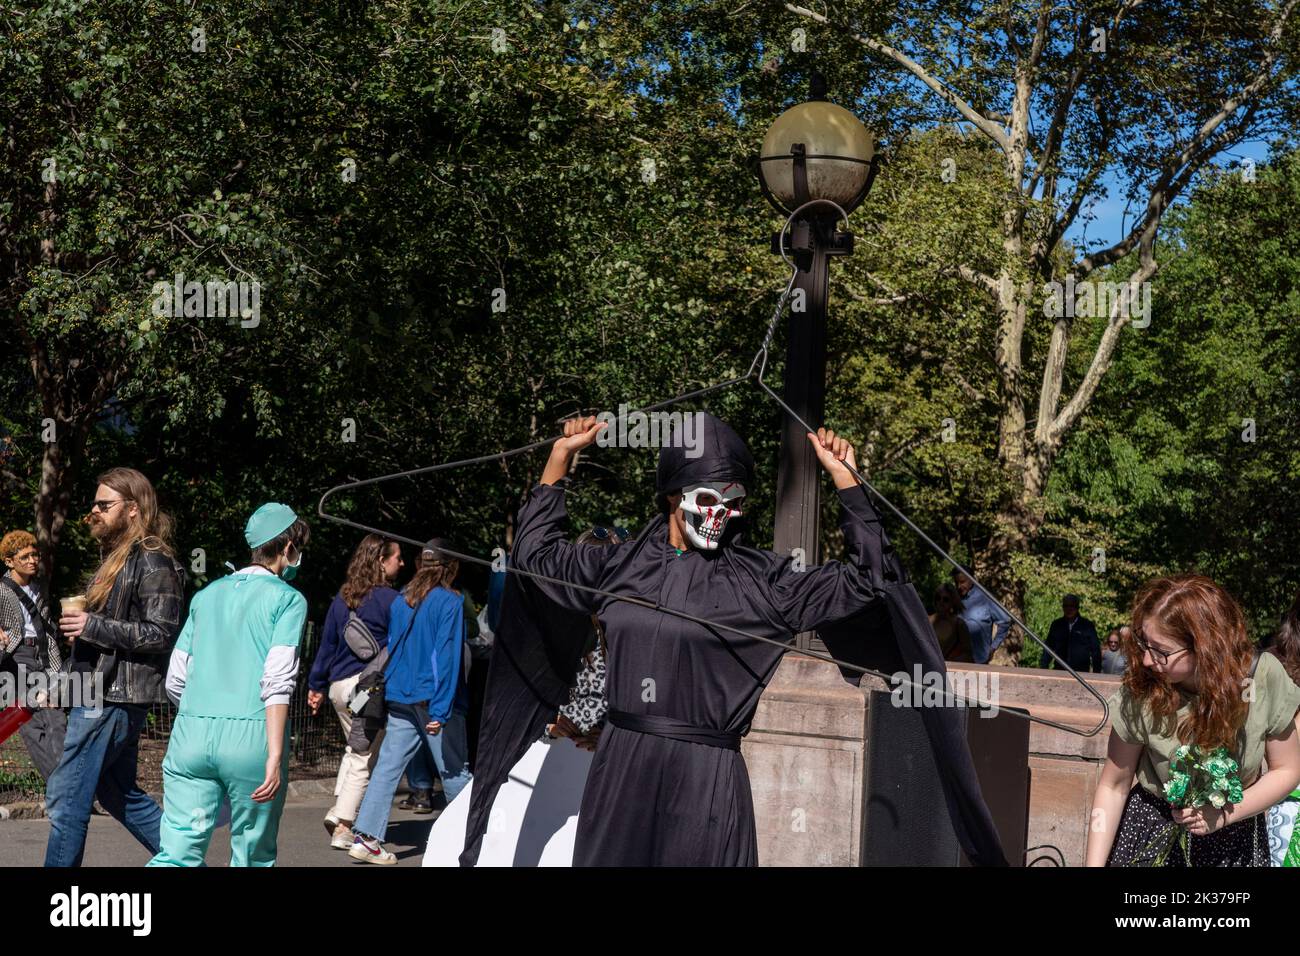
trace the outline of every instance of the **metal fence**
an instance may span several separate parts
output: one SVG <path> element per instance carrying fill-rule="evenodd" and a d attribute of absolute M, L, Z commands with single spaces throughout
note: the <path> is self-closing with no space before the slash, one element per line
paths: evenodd
<path fill-rule="evenodd" d="M 291 736 L 290 779 L 336 776 L 346 742 L 340 724 L 327 700 L 318 715 L 312 716 L 307 705 L 307 680 L 318 646 L 318 629 L 309 621 L 300 648 L 301 663 L 297 685 L 291 701 L 289 723 Z M 19 734 L 15 734 L 0 745 L 0 805 L 24 802 L 41 802 L 44 798 L 44 782 L 32 764 Z M 143 790 L 159 794 L 162 789 L 162 763 L 175 714 L 175 707 L 169 702 L 151 706 L 140 740 L 136 779 Z"/>

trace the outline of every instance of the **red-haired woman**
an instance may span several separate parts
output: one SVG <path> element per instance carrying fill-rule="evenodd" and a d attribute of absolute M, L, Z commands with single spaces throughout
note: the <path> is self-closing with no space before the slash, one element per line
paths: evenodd
<path fill-rule="evenodd" d="M 1187 574 L 1157 579 L 1145 585 L 1134 602 L 1131 636 L 1123 647 L 1129 662 L 1121 689 L 1110 701 L 1112 726 L 1107 757 L 1094 798 L 1086 855 L 1086 865 L 1140 865 L 1151 862 L 1149 849 L 1171 822 L 1185 826 L 1190 834 L 1190 863 L 1197 866 L 1269 866 L 1264 812 L 1300 785 L 1300 737 L 1295 726 L 1300 690 L 1274 655 L 1256 657 L 1240 607 L 1223 589 L 1204 576 Z M 1173 808 L 1163 795 L 1174 753 L 1182 744 L 1195 744 L 1207 751 L 1225 746 L 1238 763 L 1243 796 L 1236 804 L 1183 809 Z M 1189 861 L 1177 849 L 1164 859 L 1165 866 L 1185 867 Z M 1266 758 L 1268 771 L 1259 773 Z"/>

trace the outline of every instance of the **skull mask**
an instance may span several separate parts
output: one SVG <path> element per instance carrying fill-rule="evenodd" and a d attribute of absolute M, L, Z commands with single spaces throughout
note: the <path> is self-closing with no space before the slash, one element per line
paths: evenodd
<path fill-rule="evenodd" d="M 729 519 L 740 517 L 743 513 L 741 509 L 746 492 L 745 488 L 737 482 L 707 482 L 683 488 L 680 507 L 685 519 L 685 534 L 695 547 L 706 550 L 714 550 L 718 548 Z"/>

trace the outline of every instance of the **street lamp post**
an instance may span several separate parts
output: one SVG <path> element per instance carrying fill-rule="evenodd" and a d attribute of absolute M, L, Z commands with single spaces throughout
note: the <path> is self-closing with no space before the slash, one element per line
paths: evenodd
<path fill-rule="evenodd" d="M 853 254 L 853 235 L 835 228 L 840 218 L 860 204 L 870 189 L 877 167 L 872 135 L 851 112 L 825 100 L 825 81 L 813 72 L 809 101 L 792 107 L 777 118 L 764 139 L 758 165 L 759 184 L 770 202 L 786 216 L 795 215 L 789 229 L 773 235 L 772 252 L 792 258 L 798 269 L 791 304 L 784 391 L 784 399 L 803 420 L 813 425 L 824 421 L 828 287 L 831 257 Z M 774 551 L 788 554 L 799 548 L 809 566 L 819 561 L 819 472 L 815 455 L 799 424 L 788 416 L 783 424 L 778 474 Z M 805 650 L 813 645 L 812 633 L 798 635 L 797 646 Z"/>

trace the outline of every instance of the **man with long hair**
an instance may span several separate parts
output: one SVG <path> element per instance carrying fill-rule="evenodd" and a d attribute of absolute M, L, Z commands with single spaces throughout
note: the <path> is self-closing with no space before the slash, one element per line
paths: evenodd
<path fill-rule="evenodd" d="M 71 709 L 62 757 L 46 785 L 46 806 L 50 827 L 45 866 L 81 866 L 88 821 L 96 798 L 150 853 L 157 853 L 162 809 L 136 783 L 138 737 L 145 724 L 149 706 L 164 701 L 164 679 L 169 655 L 181 628 L 184 575 L 171 550 L 171 519 L 160 511 L 153 486 L 143 474 L 130 468 L 113 468 L 100 475 L 88 525 L 101 550 L 102 559 L 86 593 L 86 611 L 65 609 L 58 625 L 64 636 L 72 641 L 71 670 L 90 676 L 90 686 L 102 687 L 103 700 Z"/>

